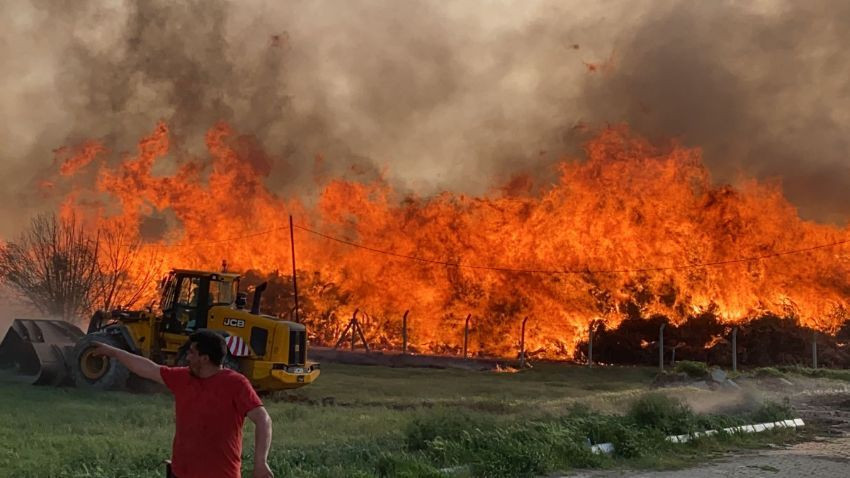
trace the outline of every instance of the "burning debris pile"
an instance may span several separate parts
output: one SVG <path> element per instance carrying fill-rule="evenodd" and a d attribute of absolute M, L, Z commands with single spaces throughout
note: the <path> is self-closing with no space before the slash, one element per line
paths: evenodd
<path fill-rule="evenodd" d="M 360 182 L 316 176 L 317 198 L 281 197 L 263 185 L 272 161 L 253 140 L 220 122 L 205 134 L 209 158 L 190 157 L 172 147 L 168 125 L 160 124 L 140 142 L 136 154 L 118 161 L 95 141 L 64 152 L 55 174 L 46 180 L 45 194 L 64 194 L 62 212 L 84 218 L 93 227 L 116 226 L 139 238 L 169 266 L 216 269 L 225 258 L 231 270 L 249 270 L 247 284 L 271 279 L 267 310 L 287 316 L 293 308 L 285 271 L 291 262 L 288 217 L 293 214 L 303 317 L 315 332 L 315 342 L 330 344 L 357 308 L 361 311 L 366 337 L 380 348 L 401 348 L 401 314 L 410 309 L 410 349 L 423 352 L 456 352 L 463 344 L 463 318 L 472 315 L 468 350 L 474 355 L 515 356 L 520 322 L 529 316 L 526 350 L 541 357 L 573 357 L 593 321 L 603 324 L 596 347 L 604 361 L 637 362 L 654 352 L 640 343 L 653 340 L 662 321 L 670 321 L 671 345 L 681 359 L 722 356 L 722 340 L 712 344 L 712 337 L 726 337 L 732 324 L 741 324 L 740 342 L 748 363 L 764 362 L 761 328 L 790 331 L 779 335 L 789 340 L 812 329 L 834 333 L 847 321 L 850 298 L 850 234 L 847 230 L 801 220 L 776 185 L 749 181 L 737 187 L 713 185 L 698 150 L 675 144 L 653 145 L 621 126 L 604 129 L 586 143 L 585 158 L 564 158 L 557 166 L 557 179 L 551 184 L 535 184 L 522 176 L 480 198 L 446 193 L 431 197 L 404 196 L 382 180 Z M 796 341 L 782 351 L 795 355 Z M 137 270 L 130 273 L 141 278 L 147 271 Z"/>
<path fill-rule="evenodd" d="M 742 366 L 810 365 L 812 358 L 812 343 L 816 342 L 817 363 L 825 366 L 842 368 L 850 366 L 850 348 L 847 343 L 850 336 L 850 323 L 846 323 L 836 334 L 822 333 L 810 327 L 803 326 L 793 317 L 780 317 L 770 314 L 763 315 L 741 324 L 725 324 L 716 314 L 707 312 L 690 317 L 679 325 L 668 324 L 668 318 L 658 315 L 645 319 L 637 317 L 626 319 L 613 329 L 607 329 L 603 323 L 594 332 L 593 360 L 606 363 L 645 365 L 659 363 L 660 333 L 664 335 L 664 361 L 668 364 L 685 360 L 728 366 L 732 366 L 732 335 L 736 334 L 737 348 L 737 365 Z M 587 360 L 587 338 L 576 349 L 574 359 L 583 362 Z M 661 324 L 666 324 L 662 332 Z"/>

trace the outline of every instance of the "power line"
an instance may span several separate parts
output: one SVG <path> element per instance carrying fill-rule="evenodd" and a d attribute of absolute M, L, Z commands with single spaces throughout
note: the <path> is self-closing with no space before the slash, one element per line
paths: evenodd
<path fill-rule="evenodd" d="M 560 271 L 525 269 L 516 269 L 487 266 L 466 265 L 444 261 L 434 260 L 428 259 L 381 250 L 362 245 L 349 241 L 331 236 L 297 225 L 294 227 L 330 240 L 358 248 L 364 249 L 369 251 L 399 258 L 407 259 L 431 264 L 466 268 L 507 272 L 544 273 L 565 273 Z"/>
<path fill-rule="evenodd" d="M 804 253 L 844 245 L 850 243 L 850 239 L 803 248 L 766 254 L 755 256 L 685 265 L 624 269 L 566 269 L 562 270 L 552 269 L 527 269 L 493 266 L 471 265 L 453 262 L 430 259 L 388 251 L 367 246 L 344 239 L 322 233 L 294 223 L 293 227 L 329 240 L 382 255 L 429 264 L 468 269 L 512 273 L 561 275 L 592 274 L 625 274 L 647 272 L 656 272 L 714 267 L 759 261 L 784 256 Z M 184 244 L 164 244 L 152 246 L 165 248 L 178 247 L 196 247 L 219 244 L 261 236 L 287 228 L 285 225 L 245 235 L 217 240 Z"/>
<path fill-rule="evenodd" d="M 265 235 L 280 230 L 286 229 L 288 227 L 278 227 L 258 232 L 240 236 L 211 241 L 202 242 L 170 244 L 155 244 L 150 247 L 168 248 L 177 247 L 195 247 L 225 243 Z"/>
<path fill-rule="evenodd" d="M 850 239 L 804 248 L 767 254 L 751 257 L 677 266 L 639 268 L 633 269 L 610 269 L 606 270 L 574 269 L 556 270 L 548 269 L 523 269 L 489 266 L 468 265 L 452 262 L 429 259 L 382 250 L 366 246 L 350 241 L 321 233 L 296 224 L 294 227 L 327 239 L 354 247 L 389 256 L 431 264 L 453 267 L 515 273 L 562 275 L 579 274 L 619 274 L 681 270 L 719 266 L 758 261 L 783 256 L 808 252 L 816 250 L 834 247 L 850 243 Z"/>

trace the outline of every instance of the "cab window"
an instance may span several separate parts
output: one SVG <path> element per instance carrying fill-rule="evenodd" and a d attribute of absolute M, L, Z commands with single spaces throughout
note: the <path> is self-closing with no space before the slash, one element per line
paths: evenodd
<path fill-rule="evenodd" d="M 209 292 L 210 296 L 210 300 L 212 304 L 230 304 L 234 302 L 238 285 L 235 281 L 227 281 L 211 280 Z"/>
<path fill-rule="evenodd" d="M 178 305 L 185 307 L 198 307 L 198 296 L 199 292 L 200 278 L 194 277 L 184 277 L 181 282 L 179 292 L 179 296 L 177 301 Z"/>
<path fill-rule="evenodd" d="M 165 311 L 171 310 L 174 304 L 174 299 L 173 295 L 175 286 L 176 284 L 176 280 L 174 276 L 169 276 L 163 280 L 161 288 L 162 292 L 160 304 L 160 310 Z"/>

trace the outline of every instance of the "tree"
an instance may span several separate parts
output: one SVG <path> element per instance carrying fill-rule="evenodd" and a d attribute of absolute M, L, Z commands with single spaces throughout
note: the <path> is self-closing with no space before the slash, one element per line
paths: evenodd
<path fill-rule="evenodd" d="M 131 307 L 142 298 L 155 274 L 159 272 L 161 262 L 155 252 L 143 250 L 141 240 L 116 223 L 108 224 L 89 234 L 74 216 L 58 219 L 54 214 L 43 214 L 32 219 L 30 226 L 16 241 L 0 245 L 0 280 L 18 292 L 43 314 L 74 322 L 83 317 L 88 317 L 95 310 L 108 310 Z"/>
<path fill-rule="evenodd" d="M 16 242 L 10 242 L 0 246 L 0 277 L 7 284 L 18 291 L 41 312 L 49 316 L 71 321 L 91 311 L 90 294 L 101 277 L 98 261 L 98 240 L 86 234 L 79 222 L 73 217 L 58 219 L 52 214 L 42 214 L 32 219 L 30 226 Z"/>
<path fill-rule="evenodd" d="M 137 235 L 128 233 L 129 229 L 118 223 L 103 226 L 97 233 L 99 273 L 90 293 L 90 302 L 93 309 L 109 311 L 118 308 L 131 308 L 143 298 L 145 293 L 152 289 L 148 286 L 156 279 L 163 262 L 156 249 L 143 250 L 143 244 Z"/>

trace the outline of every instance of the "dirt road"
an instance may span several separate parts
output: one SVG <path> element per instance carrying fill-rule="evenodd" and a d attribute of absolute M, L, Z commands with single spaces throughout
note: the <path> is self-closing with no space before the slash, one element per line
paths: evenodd
<path fill-rule="evenodd" d="M 774 478 L 841 478 L 850 477 L 850 392 L 845 385 L 829 390 L 819 390 L 817 381 L 806 381 L 799 379 L 803 391 L 789 396 L 795 409 L 808 425 L 815 428 L 817 432 L 813 440 L 786 447 L 737 453 L 688 469 L 669 471 L 637 471 L 631 470 L 597 471 L 581 471 L 566 476 L 574 478 L 610 478 L 627 476 L 631 478 L 671 478 L 675 477 L 704 478 L 732 477 L 739 478 L 769 477 Z"/>
<path fill-rule="evenodd" d="M 569 476 L 573 478 L 611 478 L 615 477 L 646 478 L 672 478 L 676 477 L 703 478 L 733 477 L 740 478 L 768 477 L 775 478 L 797 478 L 801 477 L 822 478 L 844 478 L 850 476 L 850 436 L 798 444 L 785 449 L 776 449 L 732 456 L 700 466 L 682 470 L 657 472 L 638 472 L 626 470 L 599 472 L 581 472 Z"/>

